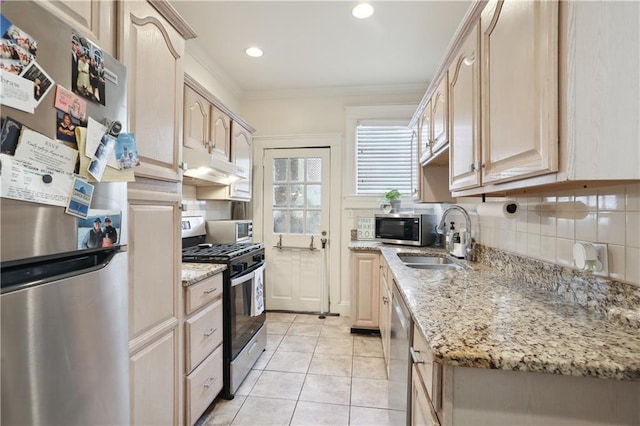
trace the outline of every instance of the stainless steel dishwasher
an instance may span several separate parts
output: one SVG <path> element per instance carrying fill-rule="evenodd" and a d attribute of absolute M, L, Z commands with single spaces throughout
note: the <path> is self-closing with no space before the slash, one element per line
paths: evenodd
<path fill-rule="evenodd" d="M 405 412 L 407 419 L 407 424 L 409 424 L 410 404 L 409 391 L 411 382 L 410 378 L 411 372 L 410 352 L 409 350 L 412 339 L 412 318 L 397 288 L 396 281 L 392 279 L 393 289 L 390 337 L 389 376 L 389 391 L 388 400 L 390 409 L 397 410 Z"/>

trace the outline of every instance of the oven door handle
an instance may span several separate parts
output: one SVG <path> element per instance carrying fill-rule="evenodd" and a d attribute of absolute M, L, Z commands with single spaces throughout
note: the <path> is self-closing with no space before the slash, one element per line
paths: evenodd
<path fill-rule="evenodd" d="M 264 267 L 265 263 L 264 261 L 254 265 L 249 269 L 243 272 L 243 274 L 235 277 L 231 279 L 231 286 L 233 287 L 247 281 L 247 280 L 251 279 L 255 276 L 255 272 L 259 270 Z"/>

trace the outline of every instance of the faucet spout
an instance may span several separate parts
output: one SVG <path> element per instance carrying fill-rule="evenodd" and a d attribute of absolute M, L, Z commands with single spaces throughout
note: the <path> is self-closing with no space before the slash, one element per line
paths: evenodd
<path fill-rule="evenodd" d="M 436 228 L 436 232 L 440 234 L 444 234 L 445 223 L 447 215 L 452 211 L 456 211 L 460 212 L 463 216 L 465 220 L 465 227 L 466 231 L 463 239 L 464 243 L 464 251 L 466 255 L 467 261 L 472 257 L 473 253 L 472 254 L 473 248 L 471 234 L 471 220 L 469 215 L 467 211 L 462 207 L 458 205 L 452 205 L 443 211 L 442 217 L 439 223 Z"/>

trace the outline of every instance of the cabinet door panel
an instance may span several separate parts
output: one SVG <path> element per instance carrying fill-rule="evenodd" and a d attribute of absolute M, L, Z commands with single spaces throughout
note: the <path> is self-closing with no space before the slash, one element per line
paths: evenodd
<path fill-rule="evenodd" d="M 129 217 L 129 269 L 130 283 L 129 306 L 130 337 L 134 338 L 165 321 L 173 318 L 178 319 L 178 285 L 180 273 L 179 269 L 180 261 L 179 257 L 181 245 L 174 230 L 178 229 L 180 215 L 177 204 L 139 204 L 130 198 Z"/>
<path fill-rule="evenodd" d="M 122 46 L 122 61 L 127 66 L 128 80 L 128 96 L 130 132 L 135 133 L 141 166 L 136 168 L 136 174 L 171 181 L 179 181 L 181 177 L 179 171 L 183 102 L 183 64 L 184 40 L 175 29 L 146 2 L 125 1 L 119 4 L 123 7 L 124 42 Z"/>
<path fill-rule="evenodd" d="M 433 140 L 431 150 L 433 154 L 437 153 L 440 149 L 446 145 L 449 140 L 448 125 L 448 76 L 446 72 L 443 78 L 434 94 L 432 98 L 432 124 L 433 128 L 432 135 Z"/>
<path fill-rule="evenodd" d="M 201 96 L 188 86 L 185 86 L 184 99 L 185 104 L 184 111 L 184 145 L 189 148 L 204 150 L 210 149 L 209 125 L 210 115 L 210 104 Z"/>
<path fill-rule="evenodd" d="M 214 106 L 212 106 L 212 112 L 211 116 L 212 118 L 211 127 L 213 147 L 219 155 L 229 159 L 231 138 L 231 120 L 229 116 Z"/>
<path fill-rule="evenodd" d="M 426 105 L 425 110 L 424 110 L 420 119 L 420 127 L 419 131 L 420 139 L 420 147 L 421 151 L 420 162 L 423 163 L 431 157 L 432 153 L 431 147 L 432 141 L 432 129 L 431 118 L 432 103 L 430 100 Z"/>
<path fill-rule="evenodd" d="M 252 191 L 252 137 L 251 133 L 233 121 L 232 126 L 231 153 L 231 162 L 247 170 L 247 178 L 237 181 L 231 185 L 231 199 L 251 200 Z"/>
<path fill-rule="evenodd" d="M 557 75 L 558 71 L 558 3 L 553 1 L 537 2 L 508 1 L 504 2 L 491 1 L 483 11 L 481 20 L 482 30 L 481 43 L 483 66 L 482 70 L 483 134 L 483 183 L 495 183 L 557 171 L 558 161 L 558 126 L 557 121 L 558 99 Z"/>
<path fill-rule="evenodd" d="M 177 424 L 178 416 L 178 408 L 174 393 L 177 385 L 178 371 L 177 373 L 178 362 L 176 361 L 177 345 L 178 340 L 174 329 L 138 352 L 130 357 L 131 397 L 131 425 L 166 425 Z"/>
<path fill-rule="evenodd" d="M 116 39 L 115 22 L 115 18 L 116 2 L 111 0 L 92 0 L 88 1 L 66 0 L 59 0 L 57 1 L 44 1 L 40 2 L 41 5 L 87 36 L 98 45 L 100 49 L 109 54 L 115 56 Z"/>
<path fill-rule="evenodd" d="M 480 184 L 480 174 L 479 170 L 480 160 L 480 87 L 479 26 L 476 25 L 465 42 L 449 70 L 449 115 L 450 131 L 449 135 L 450 143 L 450 189 L 454 190 L 475 187 Z"/>
<path fill-rule="evenodd" d="M 375 328 L 379 327 L 379 305 L 380 301 L 379 274 L 379 253 L 352 253 L 352 325 L 355 327 L 362 327 Z"/>

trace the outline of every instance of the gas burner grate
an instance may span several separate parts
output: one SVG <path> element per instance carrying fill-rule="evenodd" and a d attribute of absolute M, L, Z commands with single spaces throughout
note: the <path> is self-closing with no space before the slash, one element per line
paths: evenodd
<path fill-rule="evenodd" d="M 260 249 L 263 245 L 256 243 L 219 244 L 210 244 L 206 243 L 200 245 L 182 249 L 182 262 L 226 262 L 238 257 Z"/>

